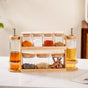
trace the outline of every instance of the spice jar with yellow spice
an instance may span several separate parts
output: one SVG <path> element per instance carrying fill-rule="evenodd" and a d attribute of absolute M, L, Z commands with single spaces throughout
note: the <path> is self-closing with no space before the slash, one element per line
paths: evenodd
<path fill-rule="evenodd" d="M 16 33 L 16 29 L 14 27 L 13 31 L 14 29 L 14 36 L 11 36 L 10 39 L 10 71 L 20 71 L 21 67 L 21 66 L 20 63 L 21 65 L 21 60 L 20 47 L 20 36 L 17 36 Z"/>

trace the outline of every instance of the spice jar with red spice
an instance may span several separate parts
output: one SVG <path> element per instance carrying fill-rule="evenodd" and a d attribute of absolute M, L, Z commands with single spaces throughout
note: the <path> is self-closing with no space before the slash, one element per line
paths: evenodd
<path fill-rule="evenodd" d="M 32 47 L 33 45 L 32 37 L 32 33 L 22 33 L 23 38 L 22 41 L 23 41 L 22 44 L 23 47 Z"/>
<path fill-rule="evenodd" d="M 53 46 L 54 41 L 52 40 L 54 40 L 53 37 L 53 33 L 44 33 L 44 42 L 43 46 Z"/>

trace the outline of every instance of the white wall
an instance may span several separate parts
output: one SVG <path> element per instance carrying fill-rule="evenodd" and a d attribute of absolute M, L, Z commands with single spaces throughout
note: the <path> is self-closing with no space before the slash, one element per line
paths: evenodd
<path fill-rule="evenodd" d="M 0 14 L 2 18 L 1 18 L 2 20 L 5 24 L 5 30 L 1 31 L 0 29 L 0 55 L 8 55 L 8 38 L 8 32 L 10 35 L 12 29 L 10 28 L 16 27 L 18 34 L 23 31 L 33 31 L 31 32 L 40 31 L 52 31 L 50 32 L 62 31 L 69 35 L 70 31 L 70 28 L 73 27 L 74 29 L 74 33 L 77 34 L 77 55 L 79 58 L 80 54 L 80 42 L 81 22 L 84 18 L 84 0 L 0 0 Z"/>

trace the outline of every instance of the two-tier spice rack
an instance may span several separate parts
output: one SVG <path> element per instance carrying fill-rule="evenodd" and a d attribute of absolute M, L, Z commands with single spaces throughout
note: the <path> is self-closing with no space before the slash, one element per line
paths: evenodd
<path fill-rule="evenodd" d="M 20 49 L 21 53 L 21 72 L 61 72 L 66 71 L 66 47 L 67 49 L 66 42 L 66 36 L 65 38 L 64 33 L 22 33 L 21 39 L 20 41 L 21 45 Z M 26 66 L 27 68 L 27 64 L 24 63 L 24 59 L 32 59 L 32 57 L 34 57 L 33 61 L 35 58 L 36 57 L 37 57 L 34 66 L 33 66 L 32 62 L 30 65 L 32 64 L 32 68 L 25 69 Z M 46 59 L 50 59 L 46 61 L 48 63 L 43 63 L 44 58 L 45 59 Z M 22 52 L 26 50 L 27 52 L 25 53 L 26 52 Z M 28 51 L 33 51 L 32 52 L 29 52 L 28 54 Z M 51 59 L 50 58 L 50 56 L 52 61 L 50 61 L 49 60 Z M 34 51 L 36 51 L 38 52 L 33 52 Z M 51 64 L 49 63 L 50 62 L 51 62 Z M 43 57 L 43 60 L 42 59 Z M 64 60 L 61 60 L 62 59 Z M 30 64 L 30 61 L 29 62 Z"/>
<path fill-rule="evenodd" d="M 55 32 L 43 32 L 45 33 L 36 32 L 30 33 L 32 32 L 25 32 L 25 33 L 23 32 L 21 36 L 16 36 L 15 33 L 15 29 L 14 32 L 14 38 L 12 35 L 11 40 L 13 40 L 15 41 L 12 41 L 13 46 L 11 44 L 11 46 L 13 50 L 11 50 L 10 57 L 10 71 L 17 72 L 17 71 L 24 72 L 62 72 L 66 71 L 66 62 L 67 54 L 66 56 L 67 50 L 67 39 L 66 35 L 63 34 L 65 33 Z M 18 45 L 17 43 L 19 39 L 20 43 Z M 17 48 L 19 45 L 20 50 Z M 14 45 L 15 47 L 14 49 L 13 47 Z"/>

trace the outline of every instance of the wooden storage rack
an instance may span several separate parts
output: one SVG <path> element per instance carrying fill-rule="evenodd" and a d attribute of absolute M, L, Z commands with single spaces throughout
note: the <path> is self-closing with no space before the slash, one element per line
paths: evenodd
<path fill-rule="evenodd" d="M 45 47 L 46 46 L 42 47 L 24 47 L 22 46 L 22 42 L 23 36 L 21 36 L 20 43 L 21 59 L 21 72 L 62 72 L 66 71 L 66 56 L 67 42 L 66 37 L 64 38 L 65 42 L 65 45 L 63 46 L 59 46 Z M 23 55 L 22 57 L 23 50 L 64 50 L 64 64 L 65 64 L 64 68 L 58 69 L 22 69 L 23 59 Z M 27 32 L 27 34 L 28 34 L 28 33 Z M 26 58 L 25 57 L 25 59 L 26 59 Z M 29 57 L 29 59 L 30 59 L 30 58 Z M 41 59 L 42 59 L 42 58 L 41 57 Z"/>

